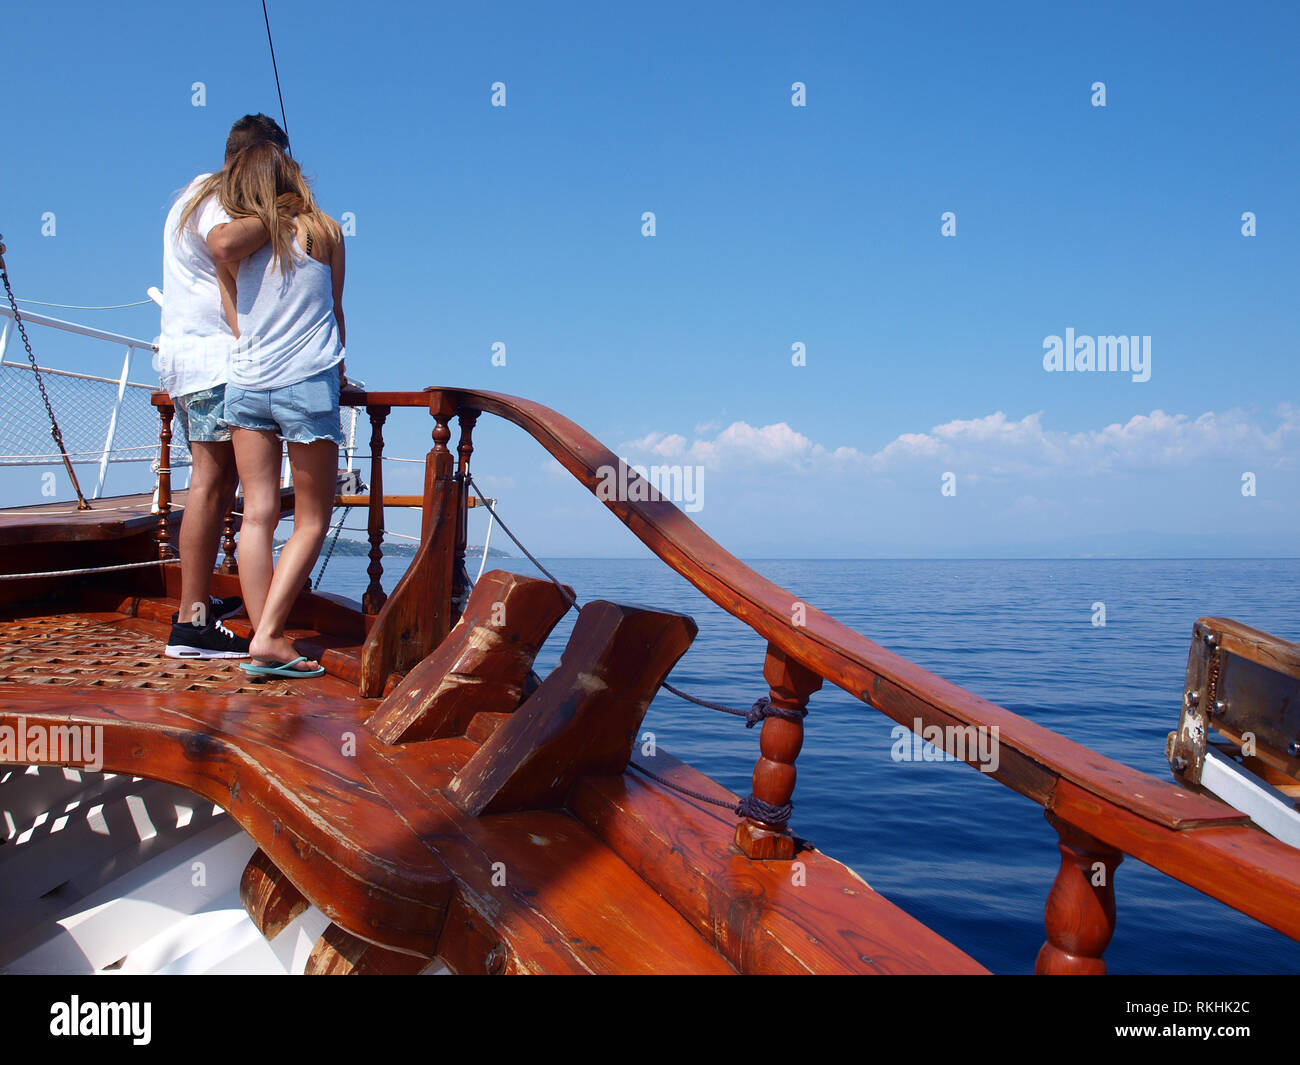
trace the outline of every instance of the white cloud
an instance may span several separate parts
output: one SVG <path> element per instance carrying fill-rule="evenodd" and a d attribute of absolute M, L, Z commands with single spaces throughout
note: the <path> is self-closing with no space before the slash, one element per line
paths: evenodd
<path fill-rule="evenodd" d="M 554 458 L 548 455 L 539 465 L 539 469 L 547 479 L 560 482 L 567 482 L 572 480 L 571 474 Z"/>
<path fill-rule="evenodd" d="M 783 468 L 803 472 L 882 474 L 920 464 L 937 465 L 984 475 L 1142 471 L 1154 467 L 1185 467 L 1204 460 L 1240 460 L 1280 467 L 1293 467 L 1300 448 L 1300 407 L 1283 403 L 1276 409 L 1276 425 L 1267 429 L 1245 411 L 1207 412 L 1196 417 L 1157 410 L 1093 430 L 1070 432 L 1046 428 L 1042 411 L 1015 420 L 1000 411 L 979 418 L 954 420 L 931 428 L 928 432 L 902 434 L 872 454 L 847 445 L 829 449 L 783 422 L 757 428 L 738 420 L 709 438 L 698 431 L 692 441 L 679 434 L 653 433 L 621 445 L 619 451 L 632 462 L 673 462 L 698 464 L 717 471 L 754 472 Z"/>

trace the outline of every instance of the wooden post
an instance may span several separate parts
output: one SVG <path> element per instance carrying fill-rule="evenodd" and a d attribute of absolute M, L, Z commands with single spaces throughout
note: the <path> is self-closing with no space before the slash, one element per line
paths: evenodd
<path fill-rule="evenodd" d="M 309 908 L 310 903 L 263 851 L 259 847 L 247 864 L 240 883 L 240 895 L 243 906 L 257 928 L 268 941 L 275 939 L 289 924 Z"/>
<path fill-rule="evenodd" d="M 160 436 L 160 460 L 158 472 L 158 501 L 159 513 L 157 531 L 157 550 L 159 560 L 165 560 L 174 557 L 169 526 L 171 503 L 170 452 L 172 437 L 172 423 L 174 415 L 174 407 L 169 403 L 159 407 L 161 423 Z"/>
<path fill-rule="evenodd" d="M 392 673 L 409 671 L 441 643 L 451 629 L 453 573 L 456 533 L 456 510 L 459 487 L 454 475 L 454 457 L 446 445 L 451 435 L 448 423 L 455 412 L 455 397 L 439 390 L 429 390 L 429 408 L 435 420 L 433 447 L 427 455 L 421 544 L 406 571 L 378 613 L 363 646 L 359 692 L 366 698 L 381 696 Z M 378 496 L 372 489 L 372 503 Z"/>
<path fill-rule="evenodd" d="M 435 620 L 431 645 L 425 648 L 421 658 L 439 644 L 452 627 L 455 546 L 457 535 L 457 513 L 460 491 L 455 475 L 455 458 L 447 446 L 451 436 L 449 421 L 457 412 L 455 398 L 439 389 L 430 392 L 430 411 L 436 422 L 432 433 L 433 447 L 426 459 L 425 503 L 423 512 L 422 539 L 430 547 L 429 592 Z"/>
<path fill-rule="evenodd" d="M 763 675 L 770 685 L 769 699 L 773 709 L 788 712 L 789 717 L 769 716 L 764 719 L 760 740 L 760 757 L 755 766 L 750 801 L 757 799 L 770 808 L 778 809 L 791 802 L 796 780 L 795 760 L 802 746 L 804 731 L 802 716 L 811 695 L 822 687 L 823 679 L 769 643 Z M 735 843 L 750 859 L 769 860 L 790 860 L 794 854 L 794 840 L 786 824 L 779 821 L 768 822 L 749 815 L 736 829 Z"/>
<path fill-rule="evenodd" d="M 368 537 L 370 544 L 368 573 L 370 580 L 362 599 L 363 612 L 368 615 L 377 614 L 387 598 L 381 584 L 384 522 L 382 453 L 384 447 L 383 426 L 391 410 L 388 406 L 368 406 L 367 410 L 372 425 L 371 448 L 370 496 L 368 512 Z"/>
<path fill-rule="evenodd" d="M 559 664 L 528 699 L 503 722 L 458 771 L 443 793 L 470 816 L 562 807 L 576 780 L 582 777 L 618 777 L 626 770 L 646 710 L 665 677 L 691 644 L 698 630 L 690 616 L 595 599 L 582 607 Z"/>
<path fill-rule="evenodd" d="M 304 975 L 418 975 L 430 966 L 432 958 L 389 950 L 355 936 L 332 922 L 315 944 L 305 965 Z"/>
<path fill-rule="evenodd" d="M 448 423 L 455 412 L 450 399 L 440 390 L 430 391 L 430 411 L 435 421 L 432 433 L 433 445 L 426 458 L 424 501 L 421 538 L 426 541 L 439 513 L 438 501 L 448 482 L 454 481 L 454 458 L 447 445 L 451 437 L 451 431 Z"/>
<path fill-rule="evenodd" d="M 563 591 L 547 580 L 494 570 L 474 586 L 463 621 L 433 652 L 408 672 L 402 682 L 367 721 L 367 730 L 384 743 L 394 744 L 464 735 L 477 715 L 513 713 L 529 692 L 529 677 L 537 652 L 570 605 Z"/>
<path fill-rule="evenodd" d="M 223 574 L 238 575 L 238 566 L 236 558 L 236 545 L 234 511 L 234 503 L 233 500 L 223 520 L 221 539 L 224 558 L 218 570 Z"/>
<path fill-rule="evenodd" d="M 458 484 L 456 530 L 453 566 L 453 585 L 451 622 L 453 626 L 458 621 L 469 594 L 469 578 L 464 564 L 467 544 L 467 518 L 469 507 L 469 489 L 468 480 L 470 463 L 473 450 L 472 433 L 480 412 L 467 410 L 459 412 L 459 421 L 461 428 L 456 479 Z"/>
<path fill-rule="evenodd" d="M 1122 860 L 1123 854 L 1049 812 L 1045 811 L 1046 818 L 1058 832 L 1061 864 L 1046 903 L 1045 916 L 1047 939 L 1038 953 L 1035 970 L 1038 975 L 1083 974 L 1103 975 L 1106 971 L 1103 954 L 1112 937 L 1116 921 L 1113 879 L 1115 870 Z"/>

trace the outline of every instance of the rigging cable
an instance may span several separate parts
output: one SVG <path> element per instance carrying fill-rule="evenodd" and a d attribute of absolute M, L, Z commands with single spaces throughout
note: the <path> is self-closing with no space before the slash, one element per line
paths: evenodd
<path fill-rule="evenodd" d="M 279 100 L 282 116 L 282 125 L 286 138 L 289 139 L 289 133 L 278 72 L 275 56 L 273 42 L 267 9 L 266 0 L 262 0 L 262 4 L 268 39 Z"/>
<path fill-rule="evenodd" d="M 16 298 L 16 302 L 63 309 L 90 310 L 97 310 L 120 309 L 141 306 L 151 303 L 151 299 L 115 305 L 71 305 L 25 298 Z"/>

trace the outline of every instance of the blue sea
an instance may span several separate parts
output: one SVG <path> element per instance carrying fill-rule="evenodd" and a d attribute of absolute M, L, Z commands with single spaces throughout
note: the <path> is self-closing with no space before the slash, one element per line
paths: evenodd
<path fill-rule="evenodd" d="M 1165 737 L 1177 724 L 1192 625 L 1203 614 L 1230 617 L 1294 641 L 1300 634 L 1300 559 L 1261 560 L 752 560 L 753 569 L 887 648 L 1027 718 L 1162 780 L 1172 780 L 1164 755 Z M 798 770 L 793 829 L 825 853 L 850 865 L 876 890 L 997 973 L 1030 973 L 1044 937 L 1043 906 L 1059 864 L 1057 838 L 1039 806 L 961 762 L 896 762 L 890 757 L 892 721 L 829 685 L 812 698 Z M 1105 957 L 1112 974 L 1300 973 L 1300 945 L 1127 856 L 1116 873 L 1117 930 Z M 699 636 L 669 678 L 674 685 L 700 697 L 742 708 L 767 691 L 761 674 L 766 643 L 657 560 L 542 559 L 583 601 L 604 598 L 686 612 L 698 622 Z M 659 745 L 743 796 L 749 792 L 759 730 L 662 691 L 644 720 Z M 321 587 L 358 598 L 366 585 L 365 558 L 334 558 Z M 553 667 L 573 625 L 571 611 L 538 657 L 539 674 Z M 536 573 L 525 559 L 498 559 L 488 567 Z M 406 560 L 393 559 L 384 583 L 390 589 Z M 1095 625 L 1097 603 L 1104 604 L 1105 625 Z"/>

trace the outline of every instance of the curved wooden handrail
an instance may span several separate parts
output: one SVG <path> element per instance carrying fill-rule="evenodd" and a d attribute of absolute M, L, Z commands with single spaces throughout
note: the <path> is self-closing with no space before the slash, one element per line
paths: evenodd
<path fill-rule="evenodd" d="M 949 682 L 868 639 L 757 573 L 723 548 L 674 505 L 650 488 L 648 501 L 604 499 L 605 505 L 654 553 L 714 603 L 742 621 L 783 653 L 899 723 L 998 729 L 999 766 L 989 775 L 1104 843 L 1133 856 L 1292 937 L 1300 939 L 1300 908 L 1293 905 L 1300 882 L 1300 852 L 1257 830 L 1242 813 L 1225 804 L 1128 767 Z M 490 413 L 522 428 L 596 497 L 603 467 L 619 468 L 620 458 L 576 423 L 540 403 L 499 393 L 459 388 L 430 388 L 421 393 L 345 394 L 344 403 L 380 402 L 390 406 L 452 406 L 458 412 Z M 796 604 L 803 604 L 801 625 L 794 624 Z"/>

